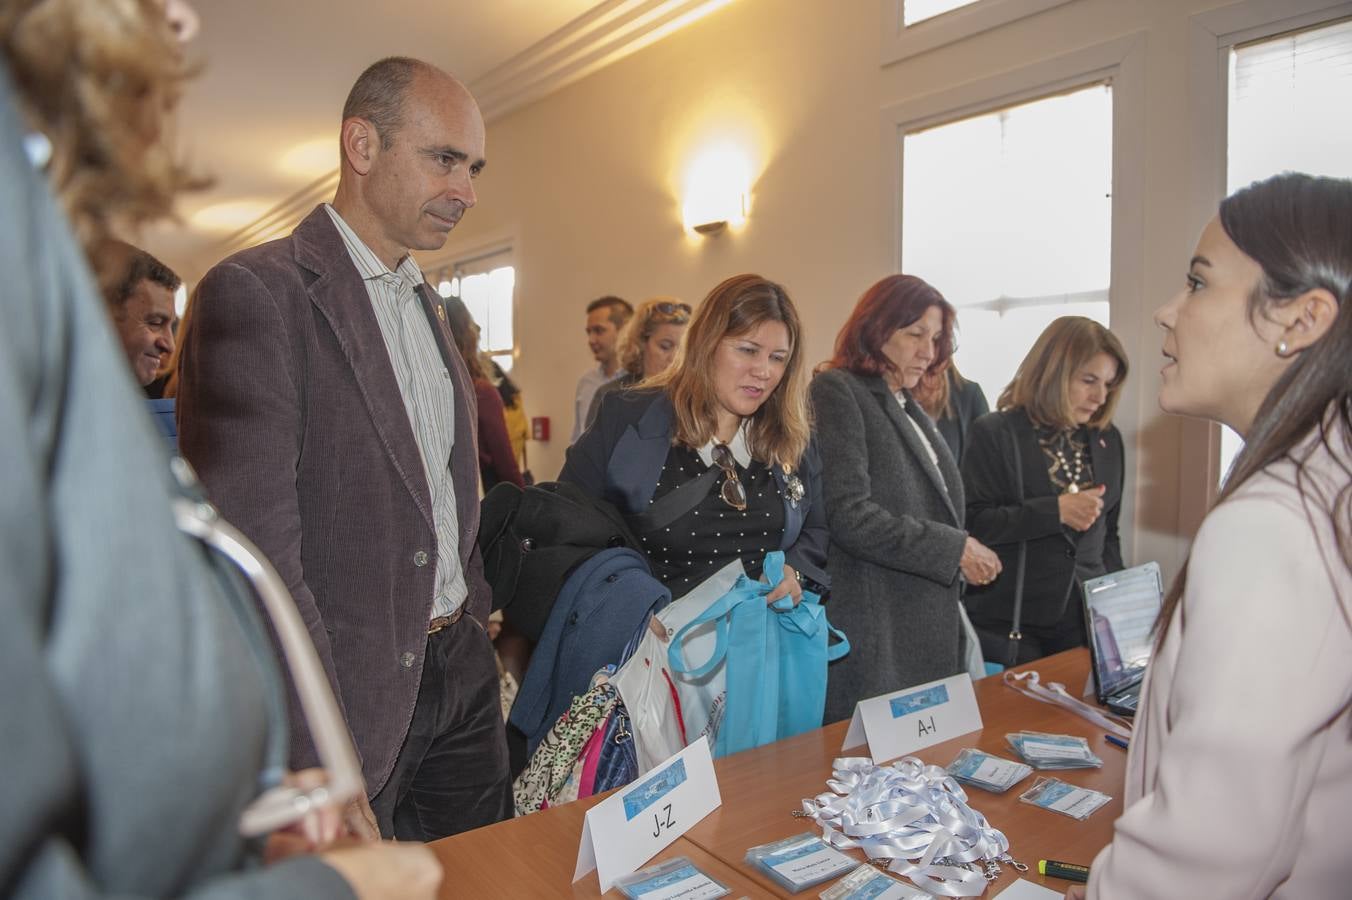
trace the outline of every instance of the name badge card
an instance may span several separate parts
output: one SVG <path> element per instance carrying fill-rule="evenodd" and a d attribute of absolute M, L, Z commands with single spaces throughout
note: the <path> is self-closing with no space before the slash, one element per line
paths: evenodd
<path fill-rule="evenodd" d="M 881 763 L 983 728 L 970 676 L 965 673 L 893 693 L 860 701 L 857 705 L 842 750 L 867 743 L 872 761 Z"/>
<path fill-rule="evenodd" d="M 702 737 L 626 788 L 622 789 L 587 811 L 574 878 L 574 883 L 596 868 L 602 894 L 611 888 L 616 880 L 633 872 L 722 804 L 707 738 Z"/>

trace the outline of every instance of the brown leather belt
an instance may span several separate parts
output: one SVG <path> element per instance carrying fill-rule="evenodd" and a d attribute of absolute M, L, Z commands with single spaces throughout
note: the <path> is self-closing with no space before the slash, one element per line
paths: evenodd
<path fill-rule="evenodd" d="M 430 620 L 427 631 L 428 635 L 436 634 L 444 629 L 453 625 L 460 620 L 465 611 L 465 606 L 462 604 L 456 611 L 447 616 L 440 616 Z"/>

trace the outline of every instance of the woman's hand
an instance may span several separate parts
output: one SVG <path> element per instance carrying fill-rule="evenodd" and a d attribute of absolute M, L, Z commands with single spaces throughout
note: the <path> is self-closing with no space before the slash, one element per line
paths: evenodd
<path fill-rule="evenodd" d="M 265 850 L 265 858 L 272 862 L 293 855 L 321 852 L 334 845 L 340 838 L 355 839 L 359 841 L 374 841 L 380 838 L 374 815 L 363 792 L 343 808 L 329 805 L 311 811 L 295 823 L 275 832 L 269 837 Z M 309 768 L 285 774 L 283 784 L 304 791 L 310 791 L 325 784 L 329 778 L 323 768 Z"/>
<path fill-rule="evenodd" d="M 441 865 L 436 856 L 424 845 L 416 843 L 377 842 L 333 850 L 323 854 L 320 858 L 335 870 L 348 882 L 359 900 L 435 900 L 443 874 Z"/>
<path fill-rule="evenodd" d="M 1065 900 L 1084 900 L 1087 896 L 1087 889 L 1085 885 L 1072 884 L 1067 889 L 1065 896 Z"/>
<path fill-rule="evenodd" d="M 792 602 L 795 607 L 802 601 L 802 588 L 795 570 L 787 564 L 784 567 L 784 577 L 766 597 L 767 606 L 787 596 L 792 597 Z"/>
<path fill-rule="evenodd" d="M 343 819 L 349 836 L 362 841 L 377 841 L 381 838 L 375 815 L 363 789 L 356 798 L 350 801 L 343 814 Z"/>
<path fill-rule="evenodd" d="M 1077 531 L 1085 531 L 1093 525 L 1103 510 L 1103 498 L 1106 488 L 1103 484 L 1074 493 L 1065 493 L 1058 497 L 1059 518 L 1062 523 Z"/>
<path fill-rule="evenodd" d="M 994 552 L 974 538 L 969 536 L 966 540 L 960 562 L 961 571 L 968 582 L 977 585 L 985 585 L 990 583 L 1002 572 L 1002 564 L 999 558 Z"/>

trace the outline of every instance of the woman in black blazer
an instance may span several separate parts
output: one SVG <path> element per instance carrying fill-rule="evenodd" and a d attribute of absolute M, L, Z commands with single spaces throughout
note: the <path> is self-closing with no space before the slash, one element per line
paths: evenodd
<path fill-rule="evenodd" d="M 1087 579 L 1123 568 L 1118 530 L 1125 466 L 1122 438 L 1111 420 L 1129 366 L 1119 340 L 1099 323 L 1084 317 L 1061 317 L 1049 325 L 1026 356 L 992 413 L 975 421 L 962 467 L 970 532 L 997 552 L 1004 563 L 1004 574 L 989 586 L 969 586 L 965 601 L 988 660 L 1004 664 L 1029 661 L 1087 643 L 1079 585 Z M 1018 564 L 1019 545 L 1026 545 L 1023 572 Z M 1016 598 L 1021 577 L 1023 588 L 1016 621 Z"/>
<path fill-rule="evenodd" d="M 984 392 L 979 384 L 963 377 L 951 360 L 945 370 L 924 376 L 912 392 L 915 399 L 933 421 L 957 463 L 961 464 L 972 425 L 976 420 L 990 412 Z"/>
<path fill-rule="evenodd" d="M 825 572 L 826 531 L 815 452 L 809 447 L 810 430 L 798 313 L 781 286 L 751 274 L 726 279 L 707 296 L 691 320 L 677 360 L 671 368 L 633 388 L 605 396 L 597 419 L 569 449 L 559 478 L 617 506 L 637 536 L 656 574 L 677 598 L 738 557 L 752 577 L 759 577 L 766 552 L 785 550 L 785 577 L 769 595 L 770 602 L 791 595 L 797 603 L 805 583 L 821 594 L 830 584 Z"/>

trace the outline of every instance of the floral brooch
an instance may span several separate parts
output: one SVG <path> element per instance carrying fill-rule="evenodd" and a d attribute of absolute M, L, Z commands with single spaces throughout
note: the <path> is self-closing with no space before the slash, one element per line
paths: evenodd
<path fill-rule="evenodd" d="M 805 495 L 805 488 L 801 479 L 785 465 L 784 469 L 785 477 L 785 486 L 786 494 L 792 507 L 796 508 Z"/>

